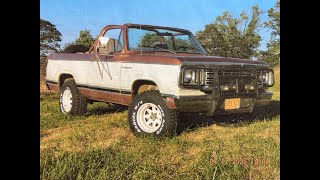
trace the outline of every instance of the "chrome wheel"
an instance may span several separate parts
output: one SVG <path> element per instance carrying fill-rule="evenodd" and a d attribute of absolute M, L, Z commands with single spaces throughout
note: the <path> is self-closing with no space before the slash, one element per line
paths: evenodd
<path fill-rule="evenodd" d="M 148 133 L 152 133 L 157 131 L 161 126 L 162 122 L 162 114 L 159 108 L 155 104 L 151 103 L 147 103 L 140 106 L 137 112 L 137 123 L 142 130 Z"/>

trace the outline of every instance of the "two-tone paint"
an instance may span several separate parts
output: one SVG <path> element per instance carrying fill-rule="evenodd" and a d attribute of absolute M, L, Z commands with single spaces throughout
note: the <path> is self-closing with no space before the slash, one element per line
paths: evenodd
<path fill-rule="evenodd" d="M 197 54 L 182 53 L 172 54 L 168 52 L 151 52 L 129 51 L 127 41 L 127 33 L 128 27 L 135 26 L 139 26 L 136 24 L 126 24 L 122 25 L 110 25 L 103 28 L 100 33 L 99 37 L 104 35 L 108 30 L 117 28 L 122 29 L 123 34 L 123 50 L 120 52 L 116 52 L 110 55 L 97 55 L 95 49 L 98 43 L 98 37 L 89 50 L 84 54 L 54 53 L 48 56 L 47 73 L 46 79 L 48 87 L 53 90 L 58 90 L 61 86 L 61 77 L 73 77 L 80 91 L 80 93 L 90 99 L 101 101 L 111 102 L 126 105 L 130 105 L 134 95 L 133 90 L 135 83 L 140 81 L 149 82 L 156 85 L 161 94 L 165 97 L 174 97 L 176 98 L 189 96 L 196 97 L 207 96 L 205 93 L 197 89 L 185 89 L 180 87 L 179 83 L 179 79 L 181 67 L 191 65 L 211 65 L 240 66 L 269 67 L 266 63 L 260 61 L 248 60 L 244 60 L 236 58 L 230 58 Z M 170 108 L 175 109 L 176 107 L 172 99 L 168 99 L 167 104 Z M 173 30 L 188 31 L 182 29 L 174 28 L 170 28 Z"/>

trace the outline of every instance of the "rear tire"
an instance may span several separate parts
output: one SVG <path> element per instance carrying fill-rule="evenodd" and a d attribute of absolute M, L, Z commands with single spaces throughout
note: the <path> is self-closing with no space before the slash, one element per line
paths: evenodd
<path fill-rule="evenodd" d="M 142 136 L 149 136 L 158 137 L 171 136 L 176 135 L 177 125 L 177 114 L 176 110 L 169 109 L 158 91 L 146 91 L 139 94 L 134 98 L 129 108 L 128 115 L 128 119 L 131 131 L 137 136 L 141 137 Z"/>
<path fill-rule="evenodd" d="M 87 109 L 87 101 L 86 97 L 82 96 L 79 91 L 73 78 L 70 78 L 65 80 L 60 90 L 60 92 L 59 107 L 61 112 L 67 115 L 82 115 L 86 113 Z"/>

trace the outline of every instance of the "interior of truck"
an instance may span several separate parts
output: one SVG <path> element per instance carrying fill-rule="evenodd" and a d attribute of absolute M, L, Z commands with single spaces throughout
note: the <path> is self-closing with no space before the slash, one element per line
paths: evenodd
<path fill-rule="evenodd" d="M 100 54 L 108 54 L 120 51 L 122 50 L 122 48 L 121 44 L 119 44 L 118 40 L 114 39 L 115 38 L 103 37 L 99 37 L 98 45 L 97 48 L 97 52 Z"/>

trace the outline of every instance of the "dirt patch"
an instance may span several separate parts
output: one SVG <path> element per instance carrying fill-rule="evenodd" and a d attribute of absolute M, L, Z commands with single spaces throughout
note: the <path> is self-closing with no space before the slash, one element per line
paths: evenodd
<path fill-rule="evenodd" d="M 53 93 L 53 91 L 49 90 L 46 85 L 45 81 L 43 80 L 44 81 L 40 81 L 40 94 L 44 95 L 48 95 Z"/>

